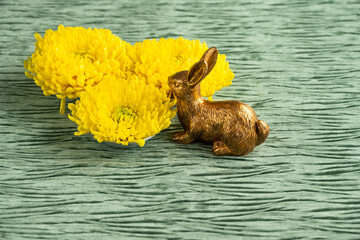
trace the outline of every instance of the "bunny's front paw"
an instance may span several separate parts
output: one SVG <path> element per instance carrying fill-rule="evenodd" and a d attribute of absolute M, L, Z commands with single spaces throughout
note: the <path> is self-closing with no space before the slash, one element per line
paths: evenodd
<path fill-rule="evenodd" d="M 192 142 L 193 140 L 194 142 L 194 138 L 190 136 L 191 135 L 187 132 L 178 132 L 180 133 L 176 133 L 173 137 L 173 141 L 183 144 L 188 144 Z"/>
<path fill-rule="evenodd" d="M 217 141 L 213 143 L 213 154 L 218 156 L 233 155 L 233 154 L 230 150 L 225 144 L 225 143 L 221 141 Z"/>

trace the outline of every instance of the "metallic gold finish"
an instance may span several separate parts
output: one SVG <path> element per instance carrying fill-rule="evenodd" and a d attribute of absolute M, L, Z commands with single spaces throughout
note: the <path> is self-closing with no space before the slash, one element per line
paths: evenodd
<path fill-rule="evenodd" d="M 212 47 L 206 51 L 200 60 L 191 67 L 189 71 L 183 71 L 176 73 L 168 78 L 168 84 L 177 101 L 177 115 L 185 131 L 177 133 L 173 136 L 173 141 L 184 144 L 188 144 L 196 140 L 199 140 L 213 143 L 213 153 L 216 155 L 245 155 L 249 153 L 258 145 L 264 142 L 269 134 L 270 129 L 264 121 L 258 119 L 256 114 L 250 106 L 240 101 L 209 101 L 204 99 L 200 93 L 200 81 L 206 77 L 211 71 L 216 63 L 218 52 L 216 48 Z"/>

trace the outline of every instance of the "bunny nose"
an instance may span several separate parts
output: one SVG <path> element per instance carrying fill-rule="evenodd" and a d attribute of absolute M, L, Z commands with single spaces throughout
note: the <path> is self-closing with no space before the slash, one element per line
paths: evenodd
<path fill-rule="evenodd" d="M 175 74 L 168 77 L 168 84 L 170 87 L 172 83 L 173 84 L 176 78 L 174 78 Z"/>

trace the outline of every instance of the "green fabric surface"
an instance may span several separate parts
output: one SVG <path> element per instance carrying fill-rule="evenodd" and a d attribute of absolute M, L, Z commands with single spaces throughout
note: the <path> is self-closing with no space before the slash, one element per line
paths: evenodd
<path fill-rule="evenodd" d="M 360 2 L 343 0 L 294 0 L 170 1 L 88 1 L 44 0 L 20 1 L 0 0 L 0 239 L 333 239 L 360 239 L 360 85 Z M 171 141 L 172 134 L 182 130 L 176 117 L 172 125 L 147 142 L 143 148 L 135 147 L 124 148 L 98 143 L 90 136 L 73 136 L 77 126 L 67 118 L 68 109 L 64 115 L 59 114 L 59 100 L 54 97 L 45 97 L 33 81 L 24 75 L 23 61 L 34 52 L 35 31 L 43 35 L 46 29 L 56 29 L 60 25 L 110 29 L 115 35 L 133 44 L 144 39 L 165 37 L 198 39 L 218 48 L 221 54 L 225 54 L 235 75 L 232 85 L 216 93 L 213 100 L 240 100 L 252 106 L 260 118 L 269 124 L 271 131 L 268 140 L 245 157 L 216 157 L 211 154 L 211 145 L 200 143 L 181 145 Z"/>

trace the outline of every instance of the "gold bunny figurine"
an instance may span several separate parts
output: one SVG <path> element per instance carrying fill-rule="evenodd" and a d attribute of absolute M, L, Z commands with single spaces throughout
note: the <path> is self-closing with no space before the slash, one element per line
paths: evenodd
<path fill-rule="evenodd" d="M 168 84 L 177 101 L 177 115 L 179 120 L 185 131 L 177 133 L 173 136 L 173 141 L 184 144 L 188 144 L 196 140 L 201 140 L 207 142 L 213 142 L 213 155 L 245 155 L 249 153 L 258 145 L 264 142 L 268 136 L 270 130 L 267 124 L 263 121 L 258 119 L 256 114 L 250 106 L 240 101 L 209 101 L 204 99 L 200 93 L 200 83 L 211 71 L 215 65 L 217 60 L 218 52 L 216 48 L 212 47 L 206 51 L 200 60 L 191 67 L 189 71 L 183 71 L 176 73 L 168 78 Z"/>

